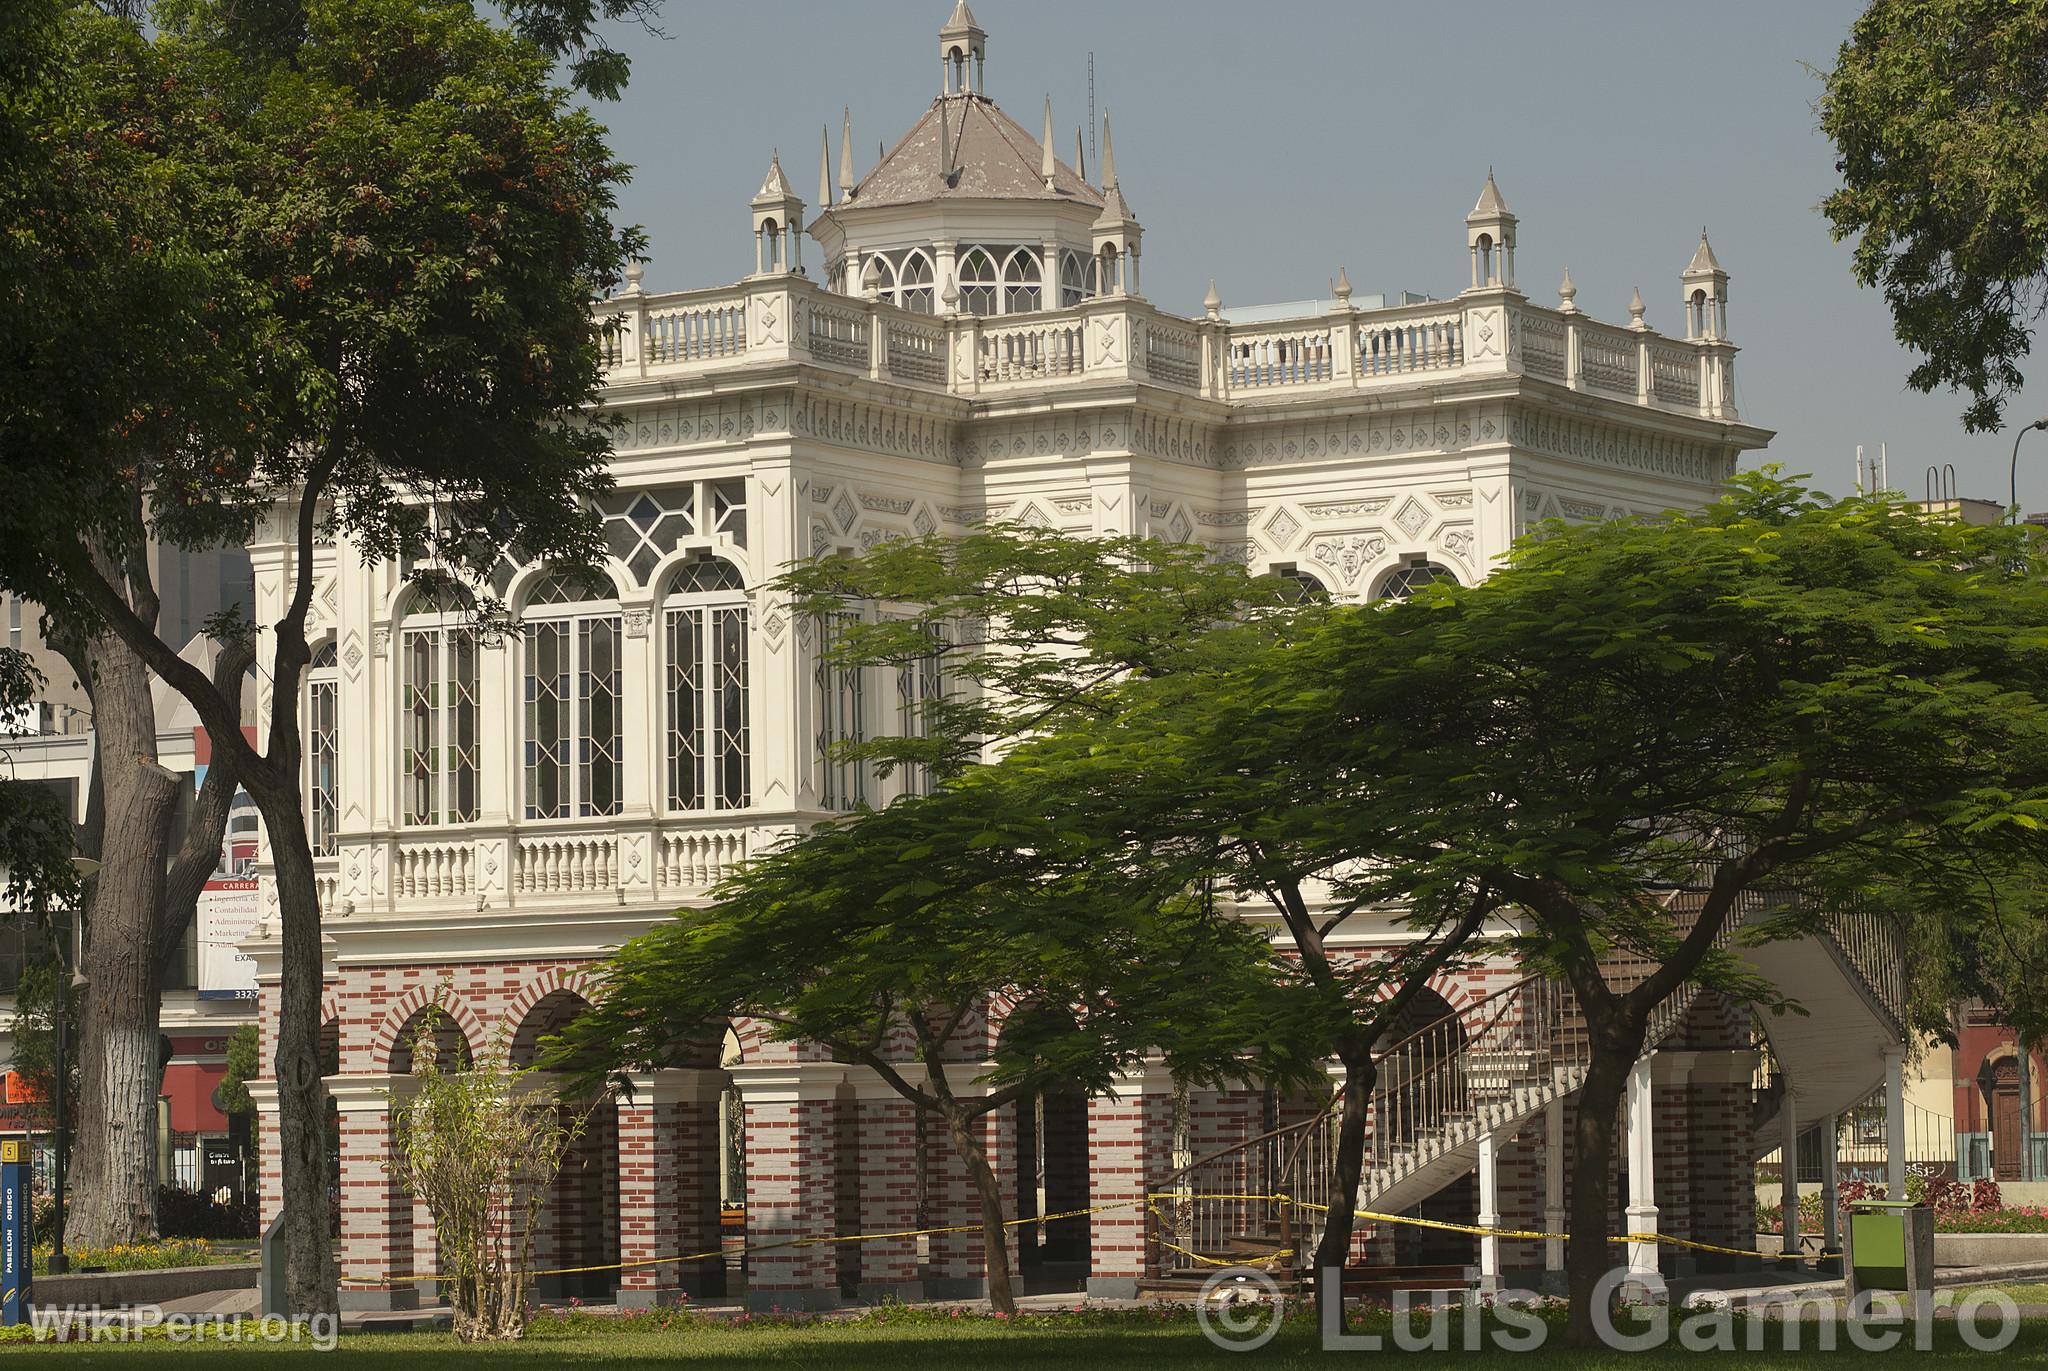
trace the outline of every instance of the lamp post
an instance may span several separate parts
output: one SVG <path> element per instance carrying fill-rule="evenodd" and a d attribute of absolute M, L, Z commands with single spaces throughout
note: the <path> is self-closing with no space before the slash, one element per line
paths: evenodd
<path fill-rule="evenodd" d="M 77 965 L 77 959 L 69 955 L 71 939 L 82 932 L 81 910 L 74 910 L 72 936 L 64 938 L 59 947 L 60 988 L 53 1025 L 54 1048 L 53 1097 L 53 1184 L 52 1247 L 47 1270 L 52 1275 L 66 1274 L 70 1268 L 65 1248 L 66 1173 L 68 1148 L 67 1085 L 67 1022 L 70 1000 L 88 983 L 83 974 L 73 970 L 67 982 L 61 973 Z M 74 857 L 72 862 L 82 879 L 89 879 L 100 870 L 100 863 L 92 858 Z"/>
<path fill-rule="evenodd" d="M 2011 498 L 2009 507 L 2012 511 L 2011 518 L 2016 522 L 2020 521 L 2019 505 L 2017 494 L 2017 461 L 2020 442 L 2027 432 L 2038 430 L 2048 430 L 2048 416 L 2044 416 L 2030 424 L 2021 427 L 2016 434 L 2013 449 L 2011 463 Z"/>

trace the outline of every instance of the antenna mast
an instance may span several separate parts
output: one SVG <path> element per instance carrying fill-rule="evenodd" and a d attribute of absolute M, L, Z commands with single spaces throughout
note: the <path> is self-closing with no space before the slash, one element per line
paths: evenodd
<path fill-rule="evenodd" d="M 1100 161 L 1096 145 L 1097 131 L 1094 53 L 1090 51 L 1087 56 L 1088 115 L 1089 135 L 1089 158 L 1091 165 Z"/>

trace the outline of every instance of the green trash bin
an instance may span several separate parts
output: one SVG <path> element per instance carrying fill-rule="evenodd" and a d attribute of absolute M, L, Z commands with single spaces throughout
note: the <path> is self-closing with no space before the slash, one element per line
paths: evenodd
<path fill-rule="evenodd" d="M 1866 1199 L 1852 1202 L 1848 1225 L 1847 1284 L 1850 1297 L 1868 1289 L 1907 1294 L 1933 1290 L 1933 1214 L 1925 1205 L 1907 1201 Z"/>

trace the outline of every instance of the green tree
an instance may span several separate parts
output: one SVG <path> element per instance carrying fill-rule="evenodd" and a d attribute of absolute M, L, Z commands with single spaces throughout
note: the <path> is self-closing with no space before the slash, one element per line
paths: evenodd
<path fill-rule="evenodd" d="M 2048 304 L 2048 93 L 2048 3 L 2043 0 L 1873 0 L 1843 44 L 1818 106 L 1821 127 L 1838 149 L 1837 169 L 1844 183 L 1822 203 L 1836 239 L 1855 238 L 1854 271 L 1860 284 L 1882 288 L 1900 341 L 1922 356 L 1907 377 L 1922 392 L 1941 386 L 1969 393 L 1963 421 L 1972 432 L 1997 429 L 2007 404 L 2021 387 L 2034 324 Z"/>
<path fill-rule="evenodd" d="M 608 222 L 624 171 L 606 152 L 599 127 L 549 78 L 557 60 L 585 51 L 594 18 L 622 11 L 618 4 L 520 4 L 514 14 L 535 37 L 486 23 L 464 0 L 277 0 L 249 5 L 180 0 L 152 8 L 153 28 L 44 0 L 9 9 L 0 34 L 28 59 L 3 84 L 7 201 L 8 347 L 0 441 L 11 493 L 0 522 L 0 576 L 85 632 L 109 633 L 188 700 L 266 818 L 284 942 L 277 1054 L 289 1303 L 298 1314 L 333 1309 L 335 1284 L 325 1228 L 323 1111 L 318 1063 L 319 919 L 301 797 L 298 710 L 315 547 L 339 533 L 366 557 L 409 556 L 417 576 L 477 580 L 504 553 L 581 565 L 596 557 L 596 525 L 586 501 L 606 485 L 607 427 L 590 421 L 602 383 L 591 307 L 640 240 Z M 233 696 L 159 638 L 133 574 L 145 537 L 191 548 L 245 542 L 262 523 L 289 551 L 293 582 L 258 645 L 273 707 L 262 742 L 244 742 Z M 602 61 L 586 74 L 598 86 L 624 73 Z"/>
<path fill-rule="evenodd" d="M 2048 598 L 2029 533 L 1943 521 L 1885 501 L 1827 502 L 1771 475 L 1739 477 L 1736 492 L 1710 509 L 1644 521 L 1545 529 L 1477 588 L 1436 590 L 1343 625 L 1333 641 L 1349 663 L 1344 715 L 1370 724 L 1331 734 L 1331 744 L 1383 778 L 1375 794 L 1390 827 L 1409 814 L 1402 842 L 1390 843 L 1374 879 L 1424 901 L 1445 884 L 1482 880 L 1507 893 L 1527 918 L 1517 950 L 1571 985 L 1588 1026 L 1593 1053 L 1577 1109 L 1569 1254 L 1573 1335 L 1590 1339 L 1592 1286 L 1610 1263 L 1607 1188 L 1617 1108 L 1657 1006 L 1688 980 L 1771 1006 L 1778 998 L 1740 957 L 1741 945 L 1808 933 L 1833 909 L 1864 904 L 1984 934 L 2001 915 L 1991 879 L 2039 861 L 2048 806 Z M 1616 976 L 1616 957 L 1648 959 L 1648 975 Z M 1800 896 L 1766 917 L 1759 908 L 1772 890 Z M 1691 890 L 1689 924 L 1668 906 L 1675 890 Z"/>
<path fill-rule="evenodd" d="M 941 790 L 821 827 L 749 866 L 716 892 L 716 903 L 622 946 L 607 972 L 603 999 L 550 1047 L 554 1063 L 576 1065 L 586 1078 L 616 1067 L 667 1065 L 712 1023 L 737 1014 L 762 1022 L 780 1039 L 822 1045 L 838 1059 L 867 1067 L 942 1129 L 967 1170 L 978 1198 L 990 1299 L 999 1312 L 1014 1313 L 1002 1192 L 979 1136 L 980 1121 L 1014 1102 L 1059 1088 L 1100 1094 L 1156 1050 L 1178 1074 L 1196 1079 L 1304 1072 L 1305 1060 L 1254 1051 L 1276 1047 L 1264 998 L 1280 973 L 1267 939 L 1200 898 L 1163 902 L 1091 878 L 1093 835 L 1073 824 L 1048 776 L 980 767 L 951 780 Z M 989 1035 L 986 1020 L 998 1000 L 1034 1007 Z M 991 1062 L 983 1091 L 963 1092 L 966 1075 Z"/>

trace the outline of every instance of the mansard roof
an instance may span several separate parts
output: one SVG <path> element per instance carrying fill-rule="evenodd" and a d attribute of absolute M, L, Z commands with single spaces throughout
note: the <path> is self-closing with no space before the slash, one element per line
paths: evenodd
<path fill-rule="evenodd" d="M 1055 159 L 1054 190 L 1046 189 L 1043 171 L 1044 144 L 982 95 L 968 93 L 942 96 L 855 187 L 852 196 L 833 208 L 837 211 L 970 199 L 1068 201 L 1100 209 L 1104 199 L 1067 164 Z M 950 155 L 953 175 L 942 174 L 942 157 Z"/>

